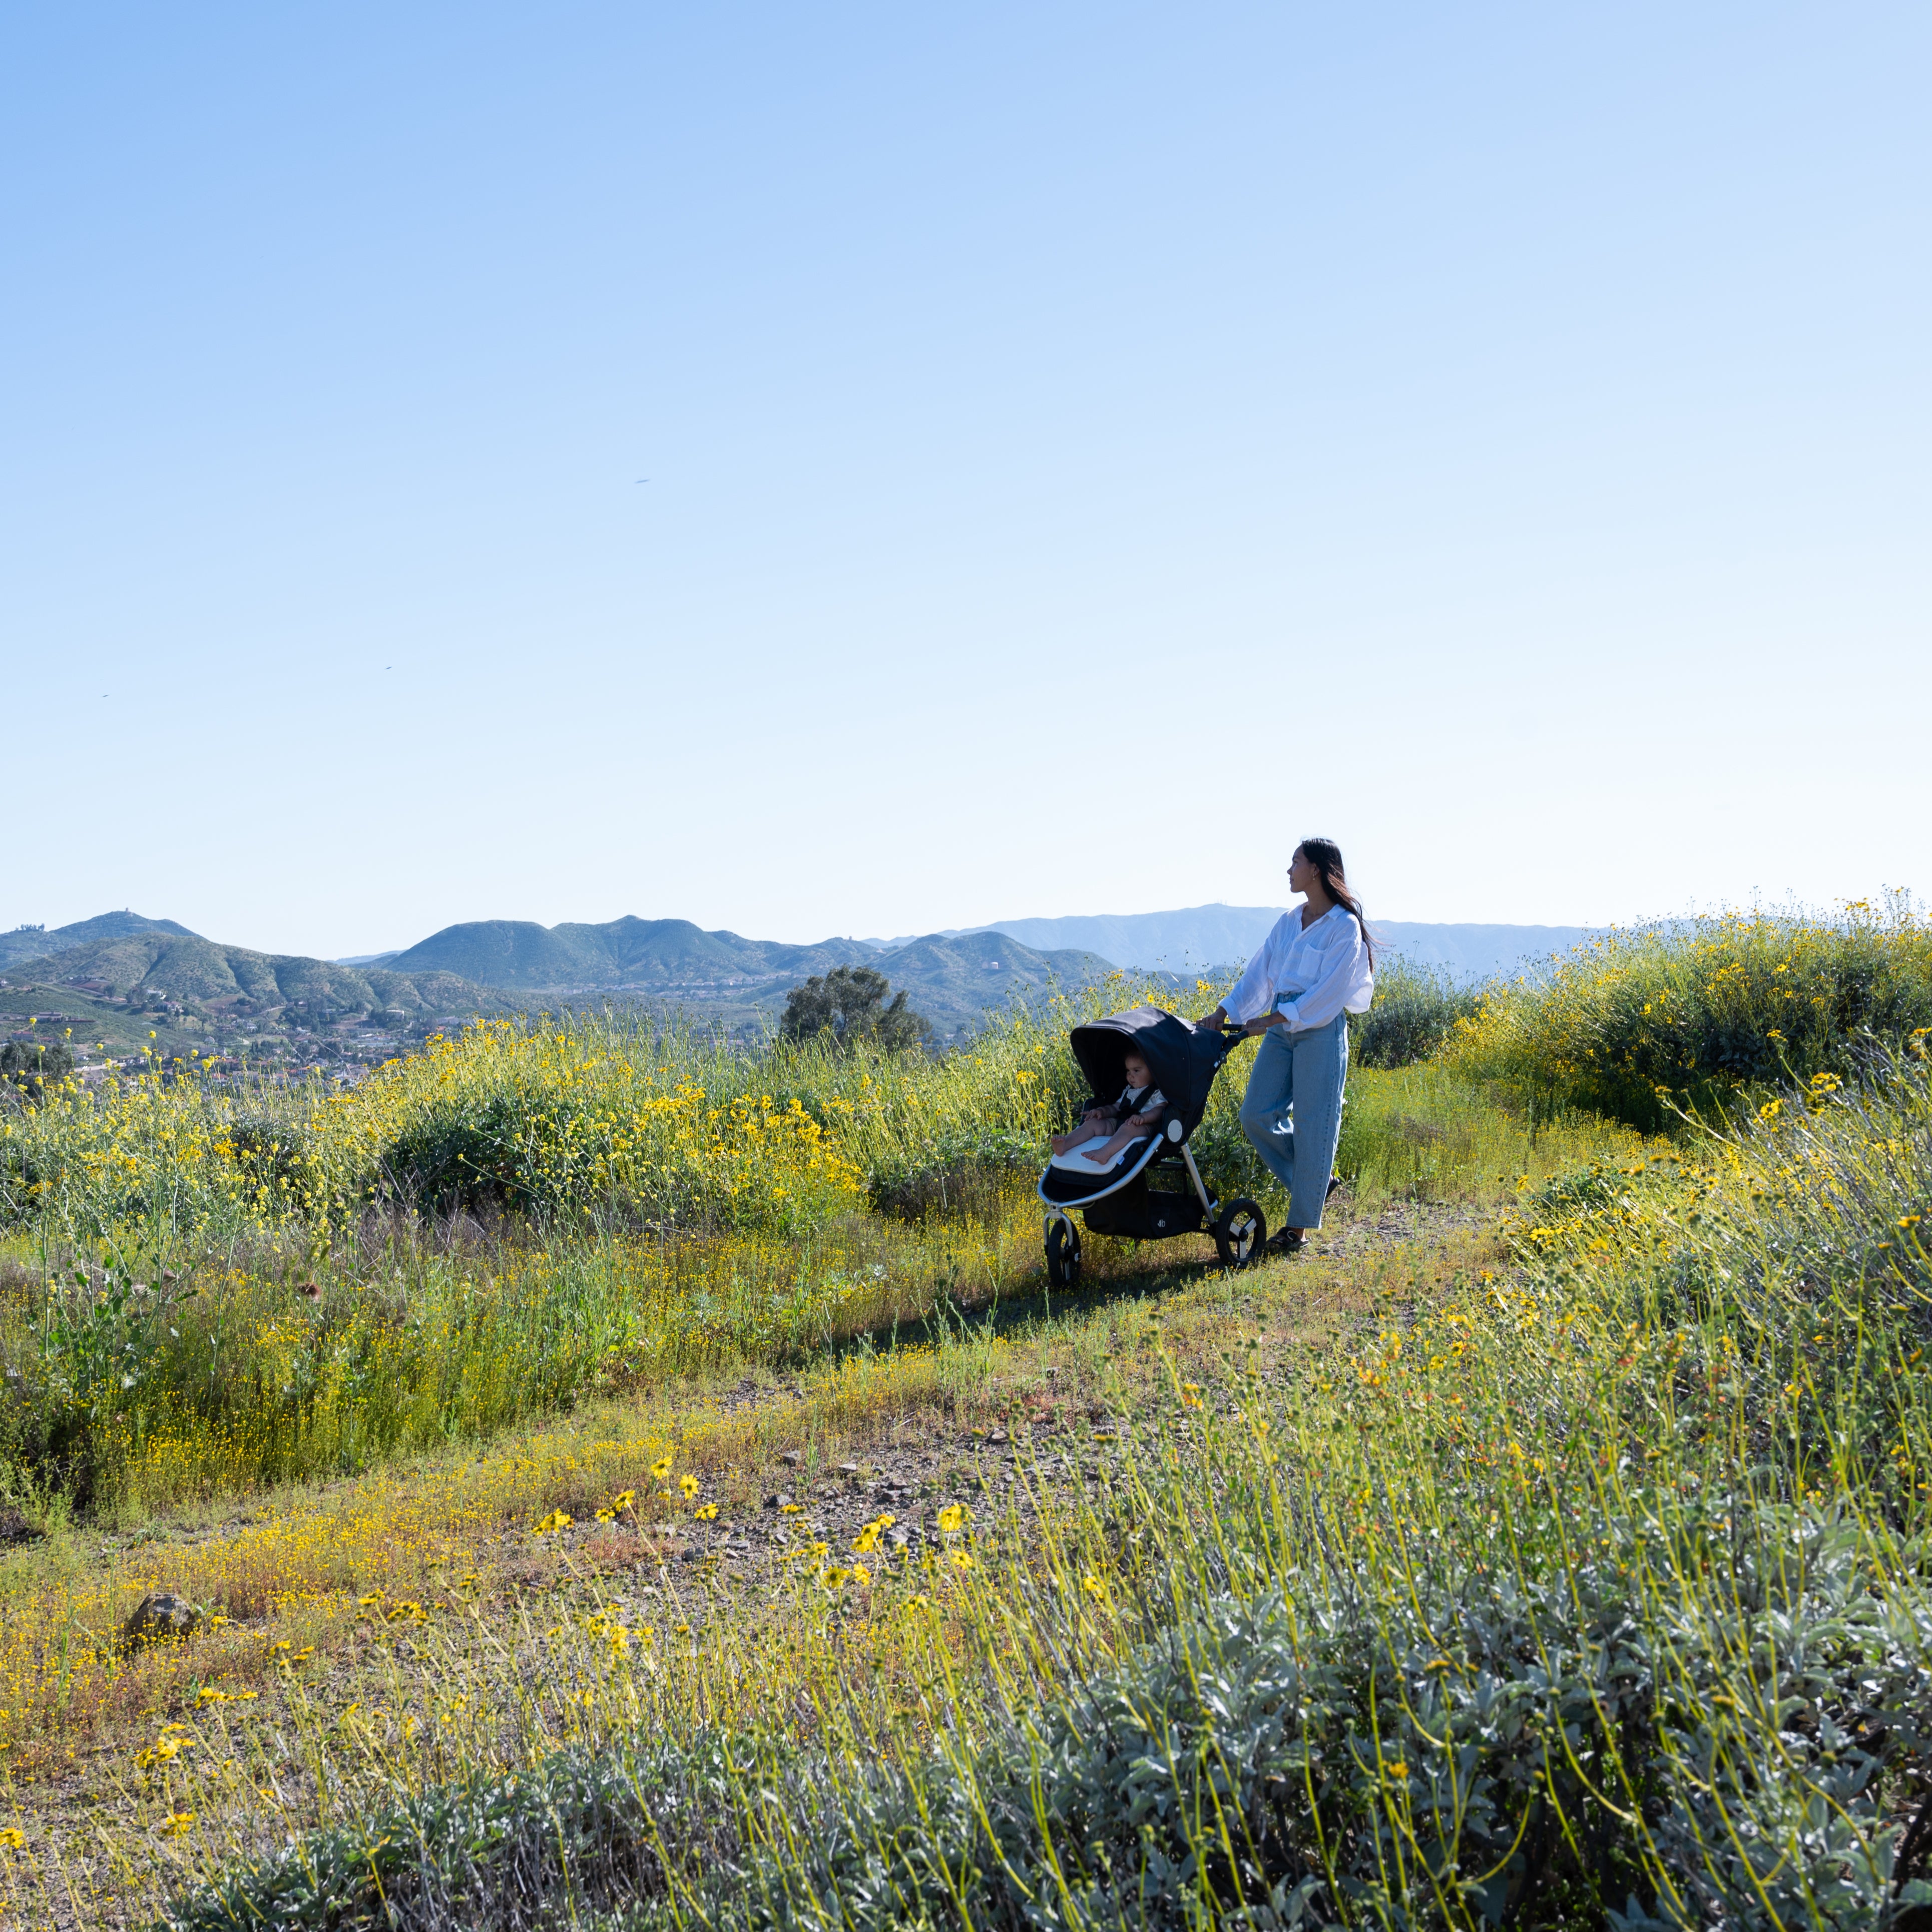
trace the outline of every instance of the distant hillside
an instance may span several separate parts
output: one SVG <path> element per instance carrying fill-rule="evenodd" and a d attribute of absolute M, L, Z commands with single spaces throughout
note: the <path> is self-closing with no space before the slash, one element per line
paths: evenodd
<path fill-rule="evenodd" d="M 794 980 L 874 957 L 872 949 L 859 942 L 836 939 L 815 945 L 787 945 L 748 940 L 728 931 L 707 932 L 682 920 L 645 920 L 628 916 L 602 924 L 566 923 L 548 928 L 530 921 L 478 921 L 449 926 L 391 958 L 392 970 L 445 970 L 482 984 L 512 990 L 664 990 L 676 986 L 793 976 Z"/>
<path fill-rule="evenodd" d="M 1074 916 L 1003 920 L 977 931 L 998 931 L 1024 944 L 1044 950 L 1073 949 L 1090 952 L 1118 966 L 1176 971 L 1245 961 L 1280 915 L 1280 908 L 1240 907 L 1215 904 L 1173 910 L 1137 914 Z"/>
<path fill-rule="evenodd" d="M 548 928 L 532 922 L 477 921 L 449 927 L 391 958 L 392 970 L 444 970 L 520 998 L 581 1001 L 585 995 L 646 998 L 708 1012 L 751 1035 L 782 1010 L 789 988 L 842 964 L 874 964 L 945 1035 L 977 1024 L 988 1010 L 1055 984 L 1077 985 L 1110 969 L 1106 961 L 1082 950 L 1038 950 L 1002 934 L 936 934 L 906 942 L 885 956 L 866 942 L 835 938 L 808 946 L 757 940 L 727 931 L 706 932 L 688 920 L 624 918 L 602 924 L 568 923 Z"/>
<path fill-rule="evenodd" d="M 92 942 L 148 933 L 194 938 L 190 929 L 169 920 L 151 920 L 124 910 L 106 914 L 48 932 L 44 928 L 23 926 L 0 935 L 0 972 L 3 972 L 16 961 L 39 960 Z"/>
<path fill-rule="evenodd" d="M 141 988 L 202 1005 L 243 999 L 256 1006 L 279 1007 L 300 1000 L 346 1010 L 398 1010 L 410 1014 L 459 1012 L 502 1006 L 501 998 L 452 974 L 347 968 L 326 961 L 292 956 L 272 956 L 188 935 L 149 931 L 70 946 L 50 957 L 10 964 L 6 976 L 58 986 L 89 982 L 111 986 L 120 994 Z"/>
<path fill-rule="evenodd" d="M 1372 920 L 1372 925 L 1391 948 L 1414 964 L 1435 968 L 1465 983 L 1495 977 L 1510 978 L 1579 944 L 1594 928 L 1568 926 L 1411 922 Z"/>
<path fill-rule="evenodd" d="M 931 934 L 910 942 L 889 953 L 874 956 L 871 964 L 887 975 L 892 987 L 908 989 L 912 1004 L 946 1034 L 976 1024 L 988 1010 L 1022 999 L 1082 986 L 1112 970 L 1108 962 L 1090 952 L 1067 949 L 1043 952 L 1020 944 L 1002 932 L 988 932 L 961 935 Z"/>
<path fill-rule="evenodd" d="M 1121 966 L 1182 972 L 1204 966 L 1228 966 L 1245 962 L 1282 914 L 1280 907 L 1237 907 L 1217 904 L 1144 914 L 1078 916 L 1004 921 L 995 928 L 1037 948 L 1082 946 Z M 1412 922 L 1378 919 L 1370 908 L 1371 927 L 1389 949 L 1416 964 L 1440 970 L 1464 981 L 1514 974 L 1525 961 L 1538 962 L 1576 944 L 1590 929 L 1579 926 Z"/>

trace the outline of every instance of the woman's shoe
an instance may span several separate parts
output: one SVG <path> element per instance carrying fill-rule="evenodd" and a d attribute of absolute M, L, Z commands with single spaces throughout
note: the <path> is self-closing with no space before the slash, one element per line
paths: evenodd
<path fill-rule="evenodd" d="M 1305 1234 L 1301 1231 L 1283 1228 L 1269 1238 L 1264 1246 L 1264 1252 L 1282 1255 L 1294 1255 L 1302 1252 L 1306 1245 Z"/>

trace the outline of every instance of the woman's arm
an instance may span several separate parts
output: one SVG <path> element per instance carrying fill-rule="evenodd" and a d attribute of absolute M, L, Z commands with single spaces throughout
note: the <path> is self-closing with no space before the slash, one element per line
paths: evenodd
<path fill-rule="evenodd" d="M 1229 1021 L 1246 1027 L 1251 1022 L 1268 1015 L 1274 1004 L 1280 951 L 1288 936 L 1288 922 L 1298 920 L 1298 913 L 1292 910 L 1283 915 L 1250 959 L 1239 980 L 1212 1017 L 1217 1024 Z"/>

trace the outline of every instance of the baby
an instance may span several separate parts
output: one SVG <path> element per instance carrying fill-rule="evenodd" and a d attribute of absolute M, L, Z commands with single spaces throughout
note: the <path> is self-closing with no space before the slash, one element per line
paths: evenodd
<path fill-rule="evenodd" d="M 1050 1144 L 1055 1156 L 1073 1156 L 1098 1171 L 1111 1167 L 1123 1148 L 1150 1132 L 1166 1111 L 1165 1097 L 1153 1087 L 1151 1070 L 1140 1053 L 1130 1049 L 1123 1063 L 1126 1087 L 1118 1100 L 1109 1106 L 1090 1108 L 1072 1132 L 1052 1136 Z"/>

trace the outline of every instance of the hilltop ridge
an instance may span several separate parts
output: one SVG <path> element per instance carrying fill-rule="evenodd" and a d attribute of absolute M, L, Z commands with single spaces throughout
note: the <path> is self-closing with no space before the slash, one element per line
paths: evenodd
<path fill-rule="evenodd" d="M 1083 949 L 1038 950 L 1000 932 L 927 934 L 883 956 L 867 941 L 838 938 L 804 945 L 752 940 L 726 929 L 708 932 L 683 919 L 647 920 L 629 916 L 599 924 L 566 922 L 548 928 L 531 921 L 470 921 L 446 928 L 388 959 L 391 971 L 448 970 L 480 986 L 563 1000 L 599 993 L 704 1005 L 730 1024 L 748 1024 L 755 1015 L 776 1016 L 790 987 L 842 965 L 868 964 L 884 971 L 944 1034 L 976 1026 L 989 1010 L 1060 985 L 1078 986 L 1112 970 L 1112 962 Z"/>
<path fill-rule="evenodd" d="M 16 962 L 44 958 L 93 942 L 146 934 L 156 934 L 183 938 L 198 938 L 190 929 L 170 920 L 152 920 L 122 908 L 49 931 L 41 926 L 23 925 L 0 935 L 0 972 Z"/>
<path fill-rule="evenodd" d="M 446 970 L 481 984 L 511 989 L 601 988 L 626 986 L 654 988 L 686 982 L 814 974 L 873 959 L 874 950 L 860 942 L 836 939 L 806 946 L 753 940 L 727 930 L 707 932 L 685 919 L 645 920 L 629 915 L 604 923 L 566 922 L 548 928 L 530 920 L 469 921 L 447 927 L 390 958 L 387 965 L 394 970 Z"/>

